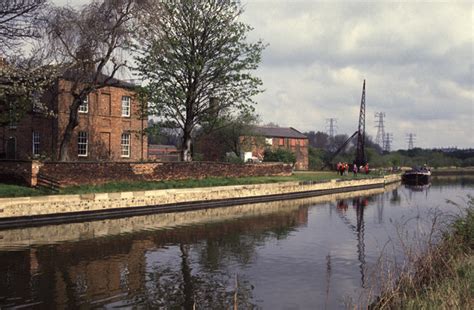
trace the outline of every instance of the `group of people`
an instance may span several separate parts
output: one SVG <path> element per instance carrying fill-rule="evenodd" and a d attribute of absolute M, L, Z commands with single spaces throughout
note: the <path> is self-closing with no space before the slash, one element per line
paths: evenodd
<path fill-rule="evenodd" d="M 355 176 L 358 172 L 359 173 L 365 172 L 365 174 L 368 174 L 370 170 L 369 169 L 369 164 L 367 163 L 363 166 L 358 167 L 356 163 L 352 163 L 354 164 L 350 167 Z M 345 162 L 338 162 L 336 167 L 337 171 L 341 176 L 346 175 L 349 173 L 349 164 Z"/>

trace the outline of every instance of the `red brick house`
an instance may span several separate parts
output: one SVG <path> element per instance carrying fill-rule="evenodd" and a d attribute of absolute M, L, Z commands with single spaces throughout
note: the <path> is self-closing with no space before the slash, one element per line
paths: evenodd
<path fill-rule="evenodd" d="M 281 148 L 288 149 L 296 155 L 296 159 L 295 168 L 298 170 L 308 170 L 309 163 L 308 152 L 308 138 L 303 134 L 297 130 L 291 127 L 280 127 L 256 126 L 252 130 L 256 137 L 261 137 L 261 143 L 253 143 L 251 152 L 253 157 L 262 160 L 263 158 L 265 149 L 276 149 Z"/>
<path fill-rule="evenodd" d="M 99 160 L 122 161 L 136 161 L 147 158 L 147 137 L 142 134 L 147 125 L 146 119 L 141 119 L 140 107 L 135 98 L 134 85 L 113 78 L 108 86 L 100 89 L 90 94 L 79 108 L 79 124 L 74 130 L 73 137 L 69 150 L 69 158 L 73 161 L 94 161 Z M 42 100 L 50 111 L 54 112 L 54 116 L 49 116 L 42 112 L 33 108 L 20 120 L 11 119 L 10 124 L 0 128 L 0 158 L 20 160 L 39 158 L 57 160 L 62 136 L 67 125 L 69 117 L 69 107 L 72 101 L 72 97 L 70 93 L 71 82 L 60 78 L 55 84 L 51 91 L 46 94 Z"/>

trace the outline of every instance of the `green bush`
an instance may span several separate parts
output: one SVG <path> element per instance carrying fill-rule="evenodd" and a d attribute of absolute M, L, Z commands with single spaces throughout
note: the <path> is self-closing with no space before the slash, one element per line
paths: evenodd
<path fill-rule="evenodd" d="M 267 149 L 264 153 L 264 157 L 263 161 L 266 162 L 279 162 L 295 164 L 296 162 L 296 155 L 289 150 L 285 149 L 281 149 L 271 150 Z"/>

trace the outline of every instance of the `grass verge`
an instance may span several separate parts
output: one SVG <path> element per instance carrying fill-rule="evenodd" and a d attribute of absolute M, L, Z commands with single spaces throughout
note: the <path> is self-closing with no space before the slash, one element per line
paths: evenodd
<path fill-rule="evenodd" d="M 439 244 L 429 248 L 427 252 L 415 262 L 414 272 L 403 272 L 394 286 L 383 292 L 370 308 L 375 309 L 474 309 L 474 258 L 473 254 L 474 246 L 474 197 L 469 197 L 468 207 L 463 217 L 458 218 L 452 225 L 450 230 L 444 234 L 443 238 Z"/>
<path fill-rule="evenodd" d="M 48 192 L 21 186 L 14 185 L 0 184 L 0 197 L 36 196 L 50 194 L 78 194 L 95 193 L 114 192 L 151 190 L 177 188 L 187 188 L 206 187 L 236 185 L 274 183 L 296 181 L 323 181 L 337 178 L 342 179 L 357 179 L 377 177 L 380 175 L 371 174 L 367 175 L 361 174 L 355 177 L 351 174 L 344 176 L 339 176 L 334 172 L 323 171 L 319 172 L 296 172 L 290 176 L 275 176 L 253 177 L 231 178 L 213 178 L 180 180 L 154 181 L 116 182 L 105 183 L 107 184 L 73 186 L 61 189 L 58 193 Z"/>
<path fill-rule="evenodd" d="M 0 183 L 0 198 L 7 197 L 14 197 L 35 196 L 45 195 L 49 194 L 49 191 L 45 191 L 37 189 L 19 185 L 9 184 L 4 184 Z"/>

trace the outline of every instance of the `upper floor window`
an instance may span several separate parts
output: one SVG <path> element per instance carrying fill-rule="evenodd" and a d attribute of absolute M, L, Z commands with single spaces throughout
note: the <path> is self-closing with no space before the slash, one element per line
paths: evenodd
<path fill-rule="evenodd" d="M 88 97 L 86 96 L 84 100 L 83 100 L 79 106 L 78 112 L 83 113 L 88 113 Z"/>
<path fill-rule="evenodd" d="M 33 156 L 39 156 L 40 154 L 40 136 L 39 132 L 33 132 L 32 141 L 32 152 Z"/>
<path fill-rule="evenodd" d="M 131 98 L 128 96 L 122 96 L 122 116 L 125 117 L 130 117 L 131 107 Z"/>
<path fill-rule="evenodd" d="M 121 136 L 121 157 L 130 157 L 130 134 L 128 133 L 123 133 Z"/>
<path fill-rule="evenodd" d="M 284 144 L 284 138 L 279 138 L 279 146 L 283 146 Z"/>
<path fill-rule="evenodd" d="M 10 102 L 9 105 L 9 128 L 13 129 L 17 127 L 18 120 L 17 113 L 16 104 L 12 102 Z"/>
<path fill-rule="evenodd" d="M 78 131 L 78 145 L 77 147 L 78 151 L 78 156 L 82 157 L 86 157 L 88 154 L 88 134 L 89 133 L 80 131 L 79 133 Z"/>

